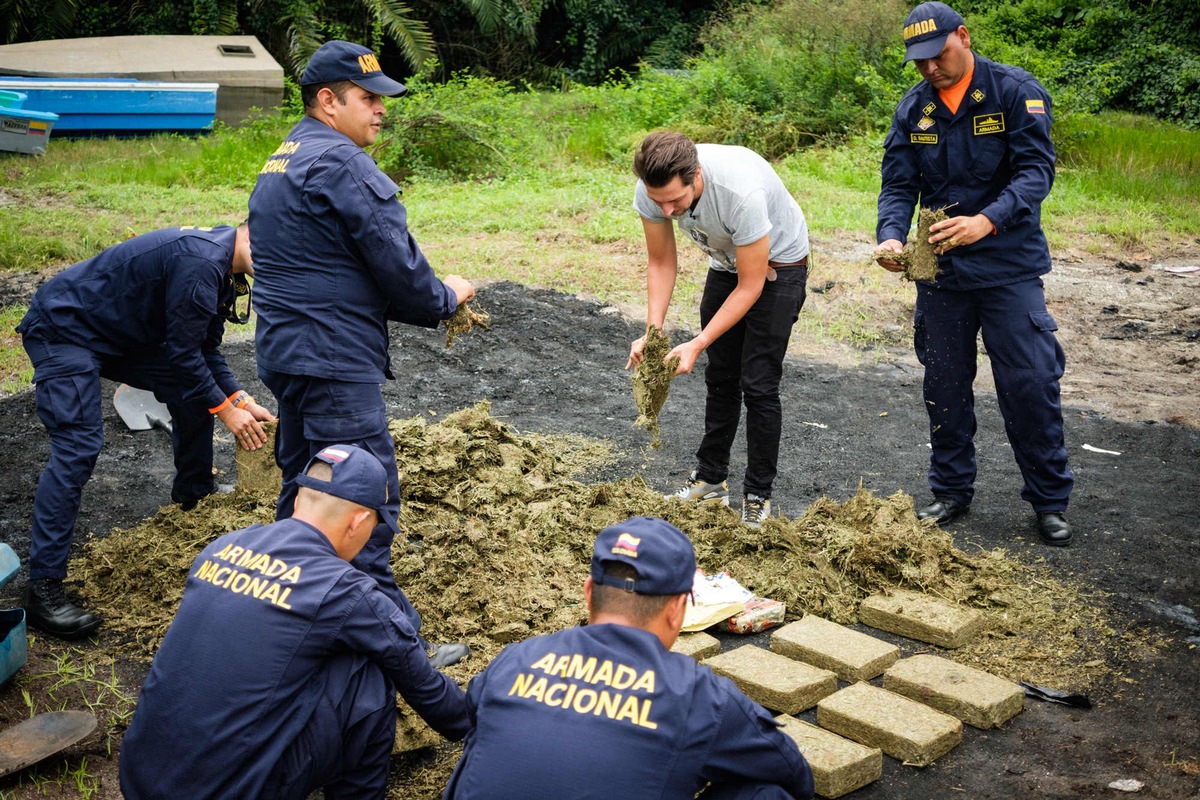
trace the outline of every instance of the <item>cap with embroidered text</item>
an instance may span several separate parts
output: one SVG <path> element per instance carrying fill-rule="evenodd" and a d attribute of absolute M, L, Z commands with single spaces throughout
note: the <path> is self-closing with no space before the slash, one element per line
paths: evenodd
<path fill-rule="evenodd" d="M 906 47 L 905 61 L 930 59 L 935 58 L 940 54 L 945 44 L 946 38 L 964 24 L 963 17 L 943 2 L 924 2 L 913 9 L 906 18 L 903 30 L 903 36 Z"/>
<path fill-rule="evenodd" d="M 343 499 L 376 511 L 382 521 L 394 532 L 398 532 L 396 510 L 388 508 L 388 481 L 385 467 L 374 455 L 354 445 L 338 444 L 326 447 L 317 453 L 296 480 L 298 485 Z M 315 478 L 307 474 L 312 465 L 319 460 L 332 466 L 332 477 L 328 481 Z"/>
<path fill-rule="evenodd" d="M 396 97 L 404 95 L 408 89 L 403 84 L 388 77 L 383 73 L 375 53 L 366 47 L 346 41 L 333 40 L 323 44 L 311 57 L 301 76 L 301 86 L 350 80 L 367 91 L 380 95 Z"/>
<path fill-rule="evenodd" d="M 611 586 L 644 595 L 673 595 L 691 592 L 696 566 L 693 545 L 681 530 L 662 519 L 644 516 L 632 518 L 602 530 L 595 541 L 590 570 L 593 582 Z M 632 566 L 637 574 L 637 578 L 621 578 L 604 575 L 605 562 L 619 562 Z"/>

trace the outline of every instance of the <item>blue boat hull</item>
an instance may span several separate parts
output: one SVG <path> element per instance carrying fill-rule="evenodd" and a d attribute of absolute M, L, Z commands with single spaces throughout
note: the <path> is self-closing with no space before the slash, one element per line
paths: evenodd
<path fill-rule="evenodd" d="M 59 115 L 54 131 L 60 134 L 115 134 L 165 131 L 170 132 L 197 133 L 211 129 L 216 114 L 217 84 L 156 82 L 119 79 L 63 79 L 0 77 L 0 90 L 16 91 L 27 95 L 23 108 Z"/>

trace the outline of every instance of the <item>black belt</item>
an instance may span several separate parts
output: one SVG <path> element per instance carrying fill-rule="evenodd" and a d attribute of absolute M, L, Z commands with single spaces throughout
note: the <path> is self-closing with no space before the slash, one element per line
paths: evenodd
<path fill-rule="evenodd" d="M 769 262 L 768 266 L 773 269 L 779 269 L 791 267 L 808 267 L 808 257 L 807 255 L 798 261 L 784 264 L 780 264 Z"/>

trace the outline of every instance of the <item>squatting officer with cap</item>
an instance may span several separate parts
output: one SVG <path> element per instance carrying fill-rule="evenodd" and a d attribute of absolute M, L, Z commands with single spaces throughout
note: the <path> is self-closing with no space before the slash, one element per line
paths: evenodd
<path fill-rule="evenodd" d="M 637 517 L 603 529 L 597 537 L 583 593 L 589 614 L 588 625 L 530 639 L 507 648 L 470 682 L 467 701 L 471 724 L 462 757 L 445 792 L 445 800 L 560 800 L 564 798 L 645 798 L 690 800 L 711 781 L 704 798 L 812 798 L 812 774 L 794 742 L 780 730 L 769 713 L 744 695 L 730 682 L 687 656 L 669 651 L 680 632 L 696 566 L 692 544 L 679 529 L 658 518 Z"/>
<path fill-rule="evenodd" d="M 388 471 L 390 513 L 398 515 L 400 500 L 397 466 L 380 384 L 393 377 L 388 354 L 388 320 L 434 327 L 475 294 L 470 282 L 452 274 L 439 281 L 407 228 L 405 207 L 397 200 L 398 187 L 362 149 L 376 142 L 385 111 L 383 96 L 403 96 L 407 87 L 383 74 L 373 51 L 346 41 L 329 41 L 314 53 L 300 79 L 305 115 L 262 168 L 249 202 L 250 224 L 255 230 L 257 345 L 258 374 L 278 400 L 280 421 L 275 451 L 284 481 L 277 507 L 278 519 L 290 514 L 301 470 L 314 453 L 332 442 L 354 442 L 376 456 Z M 389 563 L 393 531 L 381 523 L 355 564 L 376 578 L 419 630 L 420 616 L 394 582 Z M 465 645 L 443 645 L 431 654 L 438 666 L 452 663 L 466 655 Z"/>
<path fill-rule="evenodd" d="M 915 352 L 925 368 L 924 397 L 929 417 L 931 445 L 929 480 L 934 499 L 917 514 L 944 524 L 968 512 L 976 478 L 974 394 L 978 335 L 980 331 L 992 366 L 999 406 L 1024 483 L 1021 497 L 1032 505 L 1043 543 L 1066 547 L 1073 536 L 1065 515 L 1074 482 L 1065 446 L 1059 384 L 1066 363 L 1055 334 L 1057 325 L 1047 310 L 1041 276 L 1051 271 L 1051 261 L 1040 221 L 1040 207 L 1054 180 L 1055 155 L 1051 139 L 1051 100 L 1042 86 L 1026 71 L 991 61 L 972 52 L 970 35 L 960 15 L 940 1 L 918 5 L 905 20 L 906 61 L 913 61 L 924 80 L 901 99 L 885 142 L 875 256 L 883 267 L 896 272 L 903 268 L 888 255 L 901 252 L 917 203 L 932 209 L 945 208 L 949 218 L 932 226 L 929 243 L 935 245 L 941 272 L 936 282 L 918 282 L 914 324 Z"/>
<path fill-rule="evenodd" d="M 90 635 L 101 621 L 66 598 L 62 585 L 84 486 L 91 476 L 104 442 L 101 377 L 153 391 L 171 412 L 175 474 L 170 497 L 187 509 L 217 488 L 212 475 L 214 417 L 220 420 L 246 449 L 257 449 L 267 442 L 259 422 L 275 418 L 243 391 L 219 350 L 226 320 L 243 321 L 233 309 L 240 282 L 253 273 L 249 229 L 244 225 L 169 228 L 133 237 L 59 273 L 38 290 L 17 330 L 33 365 L 37 413 L 50 435 L 50 459 L 39 479 L 34 501 L 30 556 L 30 588 L 26 609 L 30 623 L 52 634 L 71 639 Z"/>
<path fill-rule="evenodd" d="M 410 622 L 372 579 L 348 563 L 363 547 L 378 523 L 397 529 L 384 468 L 373 455 L 354 446 L 338 444 L 320 450 L 298 480 L 294 514 L 287 519 L 226 534 L 205 548 L 192 565 L 179 610 L 156 656 L 122 747 L 120 769 L 121 791 L 128 800 L 151 799 L 304 798 L 321 786 L 326 798 L 384 798 L 396 722 L 393 686 L 438 733 L 459 740 L 468 728 L 464 692 L 431 665 Z"/>

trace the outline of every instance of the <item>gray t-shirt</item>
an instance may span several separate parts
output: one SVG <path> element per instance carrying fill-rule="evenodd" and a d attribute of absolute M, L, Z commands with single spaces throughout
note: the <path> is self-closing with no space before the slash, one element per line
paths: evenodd
<path fill-rule="evenodd" d="M 769 234 L 769 261 L 778 264 L 792 264 L 804 258 L 809 252 L 807 225 L 803 212 L 768 162 L 756 153 L 743 147 L 698 143 L 697 148 L 703 182 L 703 191 L 696 207 L 675 219 L 679 227 L 709 256 L 711 268 L 736 273 L 736 247 L 750 244 Z M 638 180 L 633 207 L 648 222 L 661 222 L 669 219 L 647 195 L 644 182 Z"/>

